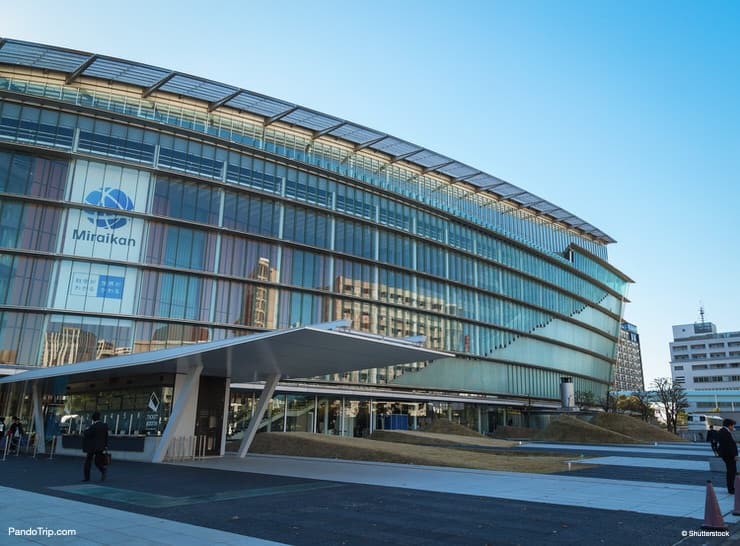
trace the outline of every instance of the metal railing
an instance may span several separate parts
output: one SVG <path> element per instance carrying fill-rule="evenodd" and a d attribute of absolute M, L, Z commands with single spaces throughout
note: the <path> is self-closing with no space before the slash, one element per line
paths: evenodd
<path fill-rule="evenodd" d="M 197 436 L 182 436 L 173 438 L 168 448 L 165 460 L 174 462 L 179 461 L 202 459 L 206 457 L 206 450 L 209 438 L 205 435 L 199 435 Z"/>

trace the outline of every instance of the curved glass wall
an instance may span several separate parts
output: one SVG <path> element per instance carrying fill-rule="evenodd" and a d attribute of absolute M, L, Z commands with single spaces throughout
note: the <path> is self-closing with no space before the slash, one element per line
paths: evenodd
<path fill-rule="evenodd" d="M 191 107 L 90 88 L 86 89 L 55 82 L 43 82 L 17 77 L 0 77 L 0 88 L 24 94 L 53 98 L 70 104 L 104 110 L 206 134 L 292 159 L 371 184 L 453 214 L 517 240 L 521 240 L 536 248 L 558 255 L 570 242 L 575 242 L 602 258 L 606 258 L 605 246 L 545 219 L 481 194 L 450 185 L 440 179 L 422 174 L 398 164 L 391 164 L 376 157 L 355 153 L 351 147 L 344 147 L 325 142 L 316 142 L 302 134 L 270 127 L 266 129 L 257 122 L 241 117 L 209 112 Z M 185 151 L 180 149 L 180 153 L 166 153 L 165 161 L 177 163 L 184 161 Z M 217 176 L 219 162 L 204 158 L 204 173 L 210 169 Z M 142 142 L 141 154 L 149 158 L 154 150 Z M 89 138 L 86 142 L 96 143 L 94 135 L 86 133 Z"/>
<path fill-rule="evenodd" d="M 499 211 L 498 228 L 485 223 L 486 212 L 463 214 L 462 203 L 478 199 L 435 184 L 437 198 L 425 197 L 427 177 L 414 181 L 415 191 L 400 191 L 398 181 L 407 177 L 397 165 L 386 166 L 383 184 L 377 174 L 357 175 L 359 155 L 348 158 L 315 141 L 309 153 L 298 154 L 295 147 L 273 144 L 289 133 L 270 128 L 253 135 L 242 125 L 253 146 L 299 162 L 289 164 L 232 144 L 238 139 L 213 131 L 215 117 L 191 117 L 190 131 L 205 133 L 202 140 L 192 133 L 177 135 L 163 125 L 181 124 L 185 111 L 152 118 L 143 101 L 118 102 L 63 87 L 19 85 L 15 78 L 0 78 L 0 87 L 18 94 L 0 102 L 0 364 L 53 365 L 337 319 L 350 319 L 353 329 L 397 337 L 424 335 L 429 347 L 456 353 L 467 358 L 433 364 L 417 363 L 326 378 L 362 383 L 397 383 L 423 387 L 556 398 L 562 373 L 603 390 L 609 382 L 627 279 L 605 264 L 605 246 L 530 215 Z M 28 94 L 53 98 L 57 105 L 25 104 Z M 97 114 L 71 111 L 76 104 L 102 110 Z M 131 120 L 102 119 L 112 110 Z"/>

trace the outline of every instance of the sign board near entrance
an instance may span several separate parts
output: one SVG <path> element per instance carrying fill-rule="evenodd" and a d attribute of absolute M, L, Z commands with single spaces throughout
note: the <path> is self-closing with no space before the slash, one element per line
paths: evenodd
<path fill-rule="evenodd" d="M 146 417 L 145 426 L 147 432 L 155 432 L 158 430 L 159 416 L 157 413 L 148 413 Z"/>

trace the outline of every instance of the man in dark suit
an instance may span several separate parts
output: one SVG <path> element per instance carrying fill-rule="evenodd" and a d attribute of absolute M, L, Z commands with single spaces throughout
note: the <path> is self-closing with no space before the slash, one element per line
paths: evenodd
<path fill-rule="evenodd" d="M 8 433 L 8 439 L 10 443 L 10 453 L 18 453 L 19 449 L 20 449 L 21 441 L 25 433 L 22 425 L 19 418 L 16 416 L 12 416 L 12 423 L 9 428 Z"/>
<path fill-rule="evenodd" d="M 731 419 L 724 419 L 722 427 L 718 433 L 718 453 L 725 463 L 726 467 L 726 480 L 728 493 L 733 494 L 735 493 L 734 483 L 737 472 L 736 465 L 738 458 L 738 448 L 732 433 L 736 422 Z"/>
<path fill-rule="evenodd" d="M 93 423 L 85 430 L 83 438 L 83 450 L 86 454 L 84 466 L 84 481 L 89 481 L 90 477 L 91 465 L 94 459 L 95 465 L 101 473 L 101 481 L 105 480 L 107 470 L 105 464 L 103 452 L 107 449 L 108 441 L 108 426 L 104 423 L 100 421 L 100 413 L 96 411 L 92 415 Z"/>
<path fill-rule="evenodd" d="M 718 432 L 714 429 L 714 425 L 710 425 L 707 432 L 707 436 L 706 440 L 711 443 L 711 447 L 715 455 L 718 455 Z"/>

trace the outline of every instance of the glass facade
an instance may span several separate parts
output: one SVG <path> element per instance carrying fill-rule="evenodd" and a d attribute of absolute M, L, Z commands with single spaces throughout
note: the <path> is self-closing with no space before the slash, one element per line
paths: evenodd
<path fill-rule="evenodd" d="M 390 430 L 418 430 L 431 424 L 436 419 L 443 418 L 484 434 L 493 433 L 501 426 L 533 427 L 549 421 L 551 414 L 530 413 L 525 410 L 463 401 L 439 400 L 398 400 L 378 392 L 374 396 L 358 394 L 350 395 L 335 395 L 288 392 L 275 395 L 260 423 L 258 430 L 274 432 L 305 432 L 352 437 L 367 437 L 377 431 Z M 236 451 L 255 412 L 260 391 L 238 389 L 232 390 L 229 402 L 229 415 L 227 431 L 227 450 Z"/>
<path fill-rule="evenodd" d="M 623 303 L 629 279 L 607 263 L 606 241 L 440 175 L 377 154 L 354 149 L 350 141 L 313 135 L 280 122 L 270 124 L 229 108 L 217 109 L 159 91 L 142 99 L 142 91 L 100 79 L 66 83 L 64 74 L 0 65 L 0 342 L 0 365 L 49 366 L 346 318 L 355 330 L 396 337 L 425 336 L 427 347 L 451 352 L 462 358 L 409 364 L 313 379 L 356 384 L 393 384 L 412 387 L 558 400 L 560 375 L 574 376 L 576 390 L 605 392 L 611 380 Z M 287 396 L 271 412 L 284 415 L 280 430 L 315 430 L 328 416 L 348 431 L 363 415 L 362 405 L 336 408 L 335 402 Z"/>

